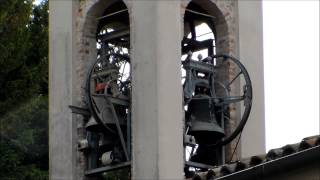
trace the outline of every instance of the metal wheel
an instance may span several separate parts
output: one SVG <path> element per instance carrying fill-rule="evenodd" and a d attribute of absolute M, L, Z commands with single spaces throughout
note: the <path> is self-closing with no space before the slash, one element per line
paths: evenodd
<path fill-rule="evenodd" d="M 224 145 L 230 143 L 233 139 L 237 137 L 238 135 L 243 129 L 248 119 L 251 110 L 252 100 L 252 86 L 250 78 L 248 73 L 246 69 L 242 63 L 234 57 L 227 55 L 216 55 L 211 57 L 216 61 L 216 72 L 220 68 L 228 69 L 229 71 L 227 80 L 220 82 L 222 80 L 217 80 L 219 84 L 223 84 L 223 90 L 228 93 L 223 96 L 219 96 L 217 91 L 214 99 L 215 106 L 219 107 L 223 111 L 220 112 L 222 117 L 228 118 L 228 112 L 226 112 L 228 106 L 230 111 L 230 106 L 235 105 L 240 106 L 241 111 L 241 115 L 239 123 L 235 129 L 228 137 L 224 137 L 222 140 L 217 143 L 217 145 Z M 240 93 L 236 89 L 240 87 Z"/>
<path fill-rule="evenodd" d="M 108 141 L 105 144 L 108 150 L 119 154 L 118 159 L 119 162 L 129 161 L 130 157 L 131 135 L 130 137 L 131 125 L 130 127 L 131 121 L 130 112 L 131 106 L 130 100 L 131 93 L 130 66 L 129 52 L 127 48 L 116 44 L 112 44 L 108 42 L 103 42 L 103 40 L 99 40 L 101 48 L 98 49 L 98 58 L 92 65 L 88 74 L 86 86 L 88 106 L 94 119 L 101 126 L 97 126 L 98 131 L 102 132 Z M 119 152 L 118 149 L 122 149 Z"/>
<path fill-rule="evenodd" d="M 192 54 L 189 54 L 185 61 L 182 62 L 186 75 L 183 79 L 185 110 L 186 108 L 186 118 L 188 117 L 188 113 L 194 113 L 195 121 L 193 124 L 188 119 L 186 124 L 185 133 L 188 139 L 186 145 L 192 147 L 190 158 L 193 154 L 195 148 L 201 139 L 200 138 L 193 140 L 188 136 L 191 129 L 196 126 L 205 133 L 209 131 L 218 132 L 215 137 L 208 137 L 210 133 L 204 135 L 201 138 L 206 139 L 205 143 L 207 147 L 220 147 L 229 143 L 238 136 L 243 129 L 248 119 L 251 110 L 252 98 L 252 87 L 250 78 L 248 72 L 240 61 L 233 57 L 226 55 L 218 55 L 210 56 L 204 59 L 200 58 L 196 60 L 191 59 Z M 232 132 L 228 132 L 226 136 L 222 137 L 221 134 L 224 129 L 224 124 L 231 120 L 239 122 Z M 210 106 L 208 110 L 203 111 L 202 107 L 208 107 L 202 103 L 198 103 L 203 100 L 209 100 L 208 106 Z M 214 115 L 214 118 L 206 122 L 206 120 L 204 120 L 210 116 L 203 116 L 206 112 Z M 237 112 L 240 113 L 240 118 L 236 119 L 239 115 L 233 115 Z M 210 138 L 215 139 L 213 144 L 209 139 Z M 202 96 L 196 95 L 201 91 Z M 201 111 L 201 113 L 191 112 L 193 111 Z M 203 124 L 199 126 L 199 120 Z M 197 88 L 200 89 L 197 94 Z M 198 106 L 198 108 L 194 108 L 194 106 Z M 199 167 L 202 165 L 195 165 Z M 189 110 L 191 108 L 194 110 Z"/>
<path fill-rule="evenodd" d="M 99 57 L 93 64 L 90 70 L 87 80 L 87 90 L 88 106 L 96 121 L 105 127 L 109 132 L 115 132 L 108 127 L 109 122 L 103 116 L 104 107 L 99 104 L 96 99 L 100 97 L 102 98 L 117 99 L 127 101 L 129 106 L 131 86 L 130 75 L 130 62 L 129 55 L 121 50 L 117 49 L 116 53 L 114 49 L 110 48 L 107 52 L 101 52 Z M 121 111 L 121 109 L 116 109 L 117 111 Z"/>

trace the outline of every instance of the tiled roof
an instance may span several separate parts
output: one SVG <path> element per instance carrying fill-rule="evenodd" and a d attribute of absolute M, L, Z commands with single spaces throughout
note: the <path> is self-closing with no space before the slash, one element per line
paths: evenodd
<path fill-rule="evenodd" d="M 320 147 L 320 135 L 316 135 L 318 136 L 313 136 L 305 138 L 299 143 L 294 144 L 290 144 L 277 149 L 273 149 L 271 150 L 266 154 L 257 156 L 253 156 L 249 158 L 241 160 L 241 161 L 229 163 L 209 170 L 206 172 L 202 172 L 196 173 L 192 179 L 193 180 L 212 180 L 218 178 L 224 177 L 224 176 L 244 170 L 250 168 L 257 166 L 261 164 L 273 161 L 278 159 L 283 158 L 292 154 L 302 152 L 302 151 L 316 147 Z"/>

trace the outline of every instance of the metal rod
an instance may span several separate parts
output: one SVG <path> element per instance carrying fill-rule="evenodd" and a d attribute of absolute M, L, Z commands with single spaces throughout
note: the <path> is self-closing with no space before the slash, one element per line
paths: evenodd
<path fill-rule="evenodd" d="M 131 159 L 131 116 L 130 109 L 127 116 L 127 148 L 129 159 Z"/>
<path fill-rule="evenodd" d="M 120 81 L 122 82 L 122 77 L 123 79 L 124 72 L 127 62 L 125 62 L 122 72 Z"/>
<path fill-rule="evenodd" d="M 225 153 L 225 146 L 222 146 L 221 148 L 222 164 L 225 164 L 226 161 L 225 160 L 226 156 L 225 158 L 226 151 Z M 225 115 L 223 111 L 222 110 L 221 117 L 221 121 L 220 119 L 221 127 L 224 131 L 225 129 L 225 122 L 224 117 L 225 119 L 224 115 Z M 222 108 L 224 108 L 223 106 Z"/>
<path fill-rule="evenodd" d="M 231 163 L 234 155 L 235 155 L 236 151 L 238 147 L 238 145 L 240 141 L 242 133 L 242 131 L 241 131 L 238 139 L 236 143 L 236 145 L 232 153 L 231 158 L 228 163 Z M 238 161 L 238 157 L 236 154 L 237 159 Z"/>
<path fill-rule="evenodd" d="M 193 146 L 189 155 L 189 161 L 190 161 L 195 149 Z"/>
<path fill-rule="evenodd" d="M 98 167 L 97 158 L 98 160 L 98 153 L 99 139 L 99 135 L 95 133 L 89 131 L 88 133 L 88 137 L 90 149 L 90 151 L 88 155 L 88 169 L 90 170 L 94 169 Z"/>
<path fill-rule="evenodd" d="M 122 30 L 114 31 L 107 34 L 100 36 L 102 37 L 102 41 L 111 41 L 115 39 L 124 37 L 129 35 L 130 31 L 129 29 L 124 29 Z"/>
<path fill-rule="evenodd" d="M 129 9 L 122 9 L 124 10 L 117 11 L 103 16 L 96 18 L 98 20 L 112 16 L 126 11 Z"/>
<path fill-rule="evenodd" d="M 226 88 L 230 88 L 229 87 L 234 81 L 234 80 L 238 78 L 240 74 L 241 76 L 242 72 L 241 70 L 240 72 L 227 84 Z"/>
<path fill-rule="evenodd" d="M 202 34 L 195 37 L 199 37 L 209 34 L 213 34 L 213 32 L 209 32 Z M 213 40 L 215 40 L 214 38 Z"/>
<path fill-rule="evenodd" d="M 244 96 L 222 96 L 218 97 L 198 97 L 200 98 L 196 97 L 192 97 L 192 100 L 198 100 L 213 99 L 222 99 L 226 100 L 224 99 L 231 100 L 237 100 L 241 99 L 242 100 Z"/>
<path fill-rule="evenodd" d="M 130 167 L 131 163 L 131 162 L 128 161 L 128 162 L 121 163 L 113 165 L 110 165 L 106 166 L 93 169 L 91 169 L 85 172 L 85 175 L 90 176 L 96 175 L 101 173 L 110 171 L 120 169 L 127 167 Z"/>
<path fill-rule="evenodd" d="M 188 9 L 186 9 L 186 11 L 196 14 L 201 15 L 207 17 L 209 17 L 214 19 L 217 17 L 207 14 L 203 13 Z"/>
<path fill-rule="evenodd" d="M 108 103 L 108 104 L 110 107 L 112 113 L 114 117 L 115 122 L 119 137 L 120 137 L 121 144 L 125 155 L 127 161 L 129 161 L 129 157 L 128 153 L 124 139 L 124 138 L 120 125 L 116 112 L 112 103 L 113 102 L 111 102 L 106 98 L 105 98 Z"/>

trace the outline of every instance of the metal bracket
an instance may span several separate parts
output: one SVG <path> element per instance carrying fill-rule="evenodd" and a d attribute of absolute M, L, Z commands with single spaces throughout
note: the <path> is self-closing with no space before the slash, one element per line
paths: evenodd
<path fill-rule="evenodd" d="M 91 116 L 91 113 L 88 108 L 79 107 L 71 105 L 69 105 L 69 109 L 70 108 L 72 113 L 77 114 L 79 114 L 85 116 Z"/>
<path fill-rule="evenodd" d="M 131 164 L 131 162 L 127 161 L 129 162 L 120 163 L 115 165 L 111 165 L 98 168 L 97 168 L 90 170 L 86 171 L 85 174 L 87 176 L 91 176 L 99 174 L 103 172 L 107 172 L 113 170 L 121 169 L 127 167 L 129 167 Z"/>
<path fill-rule="evenodd" d="M 190 161 L 186 161 L 185 164 L 186 166 L 198 168 L 207 169 L 212 169 L 215 167 L 213 166 L 212 166 L 205 164 L 194 162 Z"/>

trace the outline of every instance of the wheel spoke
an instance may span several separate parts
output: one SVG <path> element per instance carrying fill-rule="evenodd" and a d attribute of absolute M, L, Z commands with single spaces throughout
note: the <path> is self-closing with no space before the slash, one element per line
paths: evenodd
<path fill-rule="evenodd" d="M 229 82 L 226 86 L 227 89 L 229 89 L 230 85 L 242 74 L 242 70 L 240 70 L 240 72 Z"/>
<path fill-rule="evenodd" d="M 239 102 L 244 100 L 245 98 L 245 96 L 231 96 L 227 97 L 221 98 L 219 100 L 221 101 L 216 104 L 218 106 L 234 103 Z"/>
<path fill-rule="evenodd" d="M 98 115 L 101 121 L 100 123 L 108 130 L 112 133 L 115 134 L 116 134 L 116 132 L 112 130 L 112 129 L 107 126 L 106 121 L 105 123 L 103 118 L 101 118 L 102 116 L 102 111 L 100 110 L 99 109 L 96 102 L 94 98 L 92 98 L 92 102 L 94 105 L 94 106 L 96 109 L 97 117 Z M 96 121 L 98 120 L 96 119 L 95 119 Z"/>

